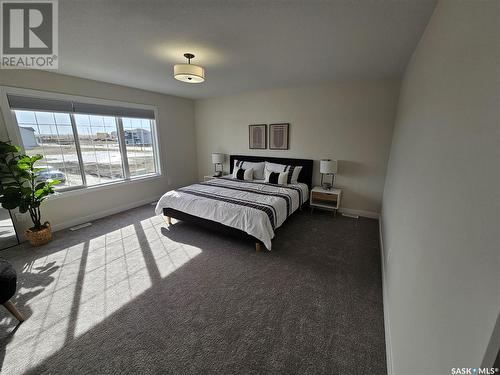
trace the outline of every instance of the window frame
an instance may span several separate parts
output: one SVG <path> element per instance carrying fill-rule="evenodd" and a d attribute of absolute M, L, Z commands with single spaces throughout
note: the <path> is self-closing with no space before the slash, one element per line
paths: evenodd
<path fill-rule="evenodd" d="M 87 185 L 86 180 L 85 171 L 82 164 L 80 142 L 78 138 L 78 131 L 74 117 L 75 113 L 69 112 L 60 112 L 69 114 L 71 121 L 71 125 L 75 139 L 75 146 L 80 166 L 80 170 L 82 178 L 82 185 L 65 187 L 57 190 L 57 192 L 66 196 L 70 192 L 81 192 L 99 189 L 104 189 L 118 185 L 153 179 L 157 179 L 163 176 L 163 164 L 160 155 L 162 154 L 157 129 L 159 121 L 157 106 L 111 100 L 78 96 L 28 89 L 24 89 L 5 86 L 0 86 L 0 108 L 4 119 L 7 132 L 7 136 L 12 143 L 20 146 L 23 153 L 25 152 L 24 146 L 22 141 L 20 128 L 15 114 L 15 110 L 10 108 L 7 95 L 22 95 L 34 97 L 42 99 L 56 99 L 82 102 L 90 104 L 94 104 L 152 110 L 155 118 L 151 124 L 151 135 L 153 146 L 153 156 L 156 172 L 131 177 L 124 135 L 124 131 L 122 121 L 122 117 L 115 116 L 124 173 L 124 178 L 116 181 L 106 182 L 94 185 Z M 39 113 L 45 111 L 35 110 Z M 55 111 L 48 111 L 52 113 Z"/>

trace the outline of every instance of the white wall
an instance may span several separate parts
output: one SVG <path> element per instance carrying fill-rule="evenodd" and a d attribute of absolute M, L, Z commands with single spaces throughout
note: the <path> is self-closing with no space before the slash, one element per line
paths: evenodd
<path fill-rule="evenodd" d="M 384 270 L 386 294 L 385 307 L 389 320 L 388 339 L 392 348 L 393 374 L 450 374 L 453 367 L 480 367 L 500 309 L 500 111 L 500 43 L 500 1 L 464 1 L 448 0 L 439 3 L 408 66 L 404 77 L 384 192 L 382 218 L 385 265 Z"/>
<path fill-rule="evenodd" d="M 344 191 L 342 206 L 352 210 L 358 210 L 360 214 L 371 214 L 380 212 L 384 180 L 396 110 L 399 87 L 399 80 L 382 80 L 365 82 L 334 84 L 319 86 L 256 92 L 226 97 L 198 100 L 195 107 L 196 119 L 196 131 L 199 177 L 213 172 L 211 161 L 211 153 L 262 155 L 285 157 L 308 158 L 316 160 L 314 181 L 320 183 L 319 160 L 323 158 L 335 158 L 339 160 L 339 174 L 336 182 Z M 248 124 L 286 122 L 290 123 L 290 149 L 286 151 L 252 150 L 248 149 Z M 224 170 L 229 171 L 228 160 Z"/>
<path fill-rule="evenodd" d="M 147 181 L 137 182 L 132 185 L 122 184 L 106 190 L 88 190 L 82 195 L 75 196 L 70 193 L 46 202 L 42 212 L 45 220 L 49 220 L 58 229 L 93 216 L 102 216 L 120 208 L 143 203 L 152 200 L 173 188 L 192 183 L 197 176 L 194 118 L 194 102 L 191 100 L 100 82 L 40 71 L 2 70 L 0 74 L 0 85 L 40 90 L 52 92 L 157 106 L 159 118 L 157 124 L 162 162 L 164 169 L 162 178 Z M 7 135 L 3 115 L 0 119 L 0 135 L 4 140 Z"/>

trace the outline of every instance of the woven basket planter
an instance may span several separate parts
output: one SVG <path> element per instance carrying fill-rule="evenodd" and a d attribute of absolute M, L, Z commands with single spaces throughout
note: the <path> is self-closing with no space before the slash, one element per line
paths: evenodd
<path fill-rule="evenodd" d="M 52 232 L 51 227 L 49 222 L 45 222 L 42 227 L 42 229 L 36 230 L 33 228 L 26 230 L 25 234 L 29 241 L 32 246 L 40 246 L 46 244 L 52 240 Z"/>

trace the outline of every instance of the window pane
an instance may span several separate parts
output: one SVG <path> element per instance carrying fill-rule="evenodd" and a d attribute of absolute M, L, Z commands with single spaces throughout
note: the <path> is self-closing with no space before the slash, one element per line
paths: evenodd
<path fill-rule="evenodd" d="M 57 124 L 60 125 L 66 125 L 71 126 L 71 124 L 70 115 L 67 113 L 54 113 L 55 119 Z"/>
<path fill-rule="evenodd" d="M 122 162 L 117 133 L 116 121 L 114 117 L 107 116 L 85 115 L 78 114 L 74 116 L 77 127 L 85 173 L 88 186 L 109 182 L 116 181 L 124 178 Z"/>
<path fill-rule="evenodd" d="M 124 129 L 124 135 L 126 146 L 126 150 L 131 178 L 147 174 L 156 173 L 156 167 L 154 159 L 154 146 L 152 130 L 153 120 L 146 119 L 126 118 L 122 118 L 122 121 Z"/>
<path fill-rule="evenodd" d="M 35 112 L 35 114 L 36 120 L 39 125 L 42 124 L 48 125 L 49 124 L 55 124 L 55 114 L 51 112 Z"/>
<path fill-rule="evenodd" d="M 21 139 L 26 152 L 30 156 L 37 154 L 41 154 L 45 157 L 37 163 L 37 166 L 45 169 L 39 173 L 44 179 L 57 179 L 62 182 L 55 188 L 57 189 L 72 186 L 77 186 L 82 185 L 82 181 L 73 133 L 70 125 L 65 125 L 64 115 L 69 119 L 69 115 L 65 114 L 58 114 L 49 112 L 15 111 L 17 121 L 20 127 Z M 57 116 L 62 121 L 55 121 Z"/>
<path fill-rule="evenodd" d="M 15 112 L 18 123 L 31 124 L 36 124 L 35 115 L 35 113 L 31 111 L 17 110 Z"/>

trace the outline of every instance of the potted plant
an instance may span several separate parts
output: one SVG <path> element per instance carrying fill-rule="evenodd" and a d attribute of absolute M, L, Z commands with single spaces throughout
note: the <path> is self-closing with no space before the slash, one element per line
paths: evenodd
<path fill-rule="evenodd" d="M 38 174 L 44 169 L 35 167 L 35 163 L 44 157 L 40 155 L 29 156 L 20 153 L 20 148 L 9 143 L 0 141 L 0 202 L 3 208 L 10 210 L 18 208 L 20 213 L 29 213 L 34 226 L 26 230 L 26 237 L 33 246 L 39 246 L 50 242 L 52 238 L 52 233 L 50 223 L 46 222 L 42 224 L 41 219 L 40 205 L 47 197 L 54 193 L 54 186 L 61 182 L 57 180 L 47 180 Z"/>

